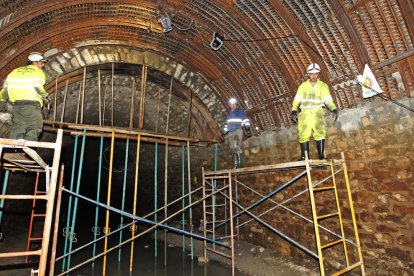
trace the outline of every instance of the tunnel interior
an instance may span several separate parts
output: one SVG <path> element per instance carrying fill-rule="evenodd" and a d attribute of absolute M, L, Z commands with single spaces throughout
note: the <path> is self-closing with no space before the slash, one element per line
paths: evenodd
<path fill-rule="evenodd" d="M 59 136 L 59 129 L 64 130 L 59 164 L 64 164 L 62 200 L 58 220 L 55 214 L 47 227 L 41 221 L 33 223 L 33 212 L 46 213 L 45 205 L 38 199 L 35 207 L 32 199 L 14 200 L 2 197 L 8 195 L 34 195 L 35 182 L 43 192 L 47 181 L 59 187 L 60 175 L 54 180 L 42 173 L 36 181 L 36 172 L 20 165 L 29 156 L 22 142 L 9 139 L 14 124 L 0 113 L 0 142 L 2 153 L 0 216 L 0 273 L 29 273 L 41 263 L 38 256 L 8 258 L 11 251 L 29 251 L 27 239 L 32 223 L 34 234 L 46 228 L 53 231 L 53 222 L 58 222 L 55 276 L 88 259 L 89 263 L 70 273 L 122 275 L 146 262 L 152 264 L 136 274 L 234 275 L 232 263 L 221 257 L 209 260 L 205 266 L 204 252 L 193 252 L 193 241 L 203 248 L 203 238 L 216 236 L 201 231 L 221 215 L 227 221 L 230 211 L 243 214 L 234 219 L 235 228 L 227 225 L 216 233 L 227 237 L 233 228 L 235 236 L 224 244 L 218 239 L 212 250 L 225 248 L 235 240 L 238 250 L 234 256 L 237 275 L 265 275 L 277 267 L 281 275 L 314 274 L 329 274 L 347 267 L 356 259 L 362 260 L 351 273 L 379 275 L 411 275 L 414 269 L 413 203 L 414 157 L 414 5 L 412 0 L 260 0 L 255 1 L 241 0 L 103 0 L 99 1 L 79 0 L 0 0 L 0 79 L 4 86 L 11 71 L 26 64 L 30 53 L 39 51 L 47 60 L 44 87 L 51 102 L 42 109 L 43 131 L 38 141 L 49 147 Z M 302 133 L 292 118 L 292 108 L 299 86 L 310 78 L 306 68 L 314 62 L 320 66 L 319 79 L 327 84 L 339 116 L 336 121 L 328 107 L 323 107 L 326 129 L 325 152 L 327 162 L 343 166 L 331 176 L 338 188 L 341 222 L 334 222 L 328 215 L 334 194 L 325 197 L 300 192 L 308 183 L 324 182 L 330 169 L 317 164 L 317 139 L 310 139 L 308 157 L 314 165 L 307 176 L 295 165 L 301 155 L 298 139 Z M 230 173 L 237 203 L 230 203 L 219 192 L 203 202 L 202 186 L 208 185 L 205 174 L 230 169 L 234 166 L 228 134 L 224 131 L 232 97 L 250 120 L 252 138 L 243 133 L 244 169 Z M 96 253 L 90 247 L 79 255 L 58 259 L 69 251 L 146 216 L 150 221 L 141 221 L 109 239 L 109 248 L 145 231 L 136 241 L 135 260 L 130 241 L 122 246 L 122 260 L 117 261 L 118 247 L 111 254 L 99 256 L 92 266 L 91 258 L 106 250 L 106 239 L 97 243 Z M 331 235 L 315 235 L 324 227 L 335 228 L 349 247 L 349 261 L 338 244 L 333 244 L 330 253 L 317 252 L 321 245 L 333 243 Z M 27 142 L 50 167 L 55 153 L 49 148 L 37 147 Z M 322 228 L 314 227 L 316 214 L 311 212 L 312 204 L 320 206 Z M 210 218 L 205 204 L 228 206 Z M 165 225 L 174 228 L 164 232 L 165 226 L 147 230 L 172 215 Z M 213 183 L 226 186 L 221 174 Z M 14 102 L 7 102 L 7 112 L 13 113 Z M 33 241 L 33 251 L 41 248 L 40 241 Z M 173 202 L 170 206 L 153 215 L 154 210 Z M 252 218 L 239 204 L 264 222 Z M 287 236 L 309 249 L 298 247 Z M 351 231 L 356 225 L 359 233 L 359 238 Z M 48 257 L 54 252 L 50 243 Z M 346 200 L 352 194 L 353 205 Z M 108 213 L 106 205 L 114 209 Z"/>

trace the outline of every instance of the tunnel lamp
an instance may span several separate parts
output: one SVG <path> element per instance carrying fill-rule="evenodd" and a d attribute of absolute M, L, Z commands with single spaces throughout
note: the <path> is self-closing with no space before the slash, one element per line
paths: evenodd
<path fill-rule="evenodd" d="M 214 31 L 213 37 L 210 44 L 211 48 L 216 51 L 220 49 L 223 45 L 224 37 L 221 35 L 215 32 Z"/>
<path fill-rule="evenodd" d="M 163 14 L 165 15 L 161 15 L 161 16 L 158 20 L 159 24 L 160 22 L 163 28 L 163 32 L 166 33 L 172 31 L 172 25 L 171 20 L 167 13 Z"/>

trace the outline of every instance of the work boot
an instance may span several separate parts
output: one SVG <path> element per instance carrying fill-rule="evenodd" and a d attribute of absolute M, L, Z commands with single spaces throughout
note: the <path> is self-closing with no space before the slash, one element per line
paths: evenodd
<path fill-rule="evenodd" d="M 236 154 L 232 154 L 232 163 L 233 169 L 238 169 L 239 165 L 238 160 L 238 155 Z"/>
<path fill-rule="evenodd" d="M 239 153 L 241 154 L 237 154 L 238 164 L 238 168 L 243 168 L 244 166 L 244 157 L 243 153 Z"/>
<path fill-rule="evenodd" d="M 315 141 L 316 143 L 318 154 L 318 156 L 320 160 L 324 160 L 325 159 L 324 152 L 325 139 L 320 139 L 322 140 L 317 140 Z"/>
<path fill-rule="evenodd" d="M 309 150 L 309 142 L 304 142 L 306 143 L 300 143 L 301 152 L 301 156 L 300 160 L 305 160 L 305 152 L 307 152 L 308 158 L 309 159 L 310 159 Z"/>

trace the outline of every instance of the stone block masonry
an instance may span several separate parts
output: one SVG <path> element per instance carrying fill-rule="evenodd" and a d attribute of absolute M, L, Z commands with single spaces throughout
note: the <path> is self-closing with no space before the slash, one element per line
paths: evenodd
<path fill-rule="evenodd" d="M 328 136 L 326 142 L 326 154 L 329 158 L 340 159 L 340 153 L 344 151 L 346 160 L 363 254 L 367 275 L 413 275 L 414 266 L 414 204 L 412 200 L 414 193 L 414 114 L 392 103 L 377 99 L 371 102 L 363 102 L 355 109 L 341 111 L 337 123 L 328 117 Z M 298 160 L 300 154 L 296 126 L 288 128 L 284 127 L 263 133 L 244 142 L 246 166 L 254 166 L 294 161 Z M 284 255 L 311 258 L 257 223 L 253 222 L 241 228 L 241 239 L 273 249 Z M 293 238 L 299 238 L 310 250 L 315 248 L 313 225 L 286 212 L 271 212 L 263 218 L 279 229 L 288 231 Z M 245 181 L 252 188 L 264 194 L 273 190 L 279 183 L 288 179 L 288 175 L 284 174 L 279 179 L 271 175 L 248 176 Z M 310 206 L 307 194 L 291 201 L 289 207 L 310 218 Z M 231 168 L 231 160 L 227 144 L 221 144 L 219 148 L 219 169 Z M 213 149 L 200 149 L 200 154 L 192 156 L 192 163 L 197 164 L 196 160 L 200 159 L 199 164 L 205 164 L 207 159 L 212 160 Z M 277 202 L 282 201 L 306 186 L 302 183 L 273 198 Z M 244 206 L 248 206 L 255 201 L 250 193 L 239 189 L 239 197 Z M 350 223 L 349 206 L 346 202 L 342 202 L 344 209 L 344 224 Z M 269 202 L 254 210 L 256 214 L 272 207 Z M 317 156 L 315 143 L 311 140 L 311 157 Z M 414 98 L 401 101 L 408 106 L 414 107 Z M 345 230 L 346 236 L 353 239 L 347 226 Z"/>

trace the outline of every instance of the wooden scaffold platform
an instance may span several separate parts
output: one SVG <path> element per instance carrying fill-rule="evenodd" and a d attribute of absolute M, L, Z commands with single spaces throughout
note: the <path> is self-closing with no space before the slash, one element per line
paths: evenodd
<path fill-rule="evenodd" d="M 213 245 L 204 244 L 204 258 L 207 259 L 207 251 L 229 258 L 231 260 L 233 275 L 235 271 L 235 239 L 239 237 L 239 228 L 251 221 L 255 221 L 319 261 L 320 275 L 341 275 L 359 267 L 361 275 L 365 275 L 365 271 L 353 204 L 344 154 L 342 153 L 341 159 L 335 160 L 312 160 L 308 159 L 301 161 L 237 169 L 212 171 L 203 171 L 203 195 L 213 194 L 211 202 L 203 204 L 204 237 L 216 240 L 229 239 L 229 248 L 224 248 L 220 251 Z M 282 208 L 294 215 L 298 216 L 307 222 L 313 224 L 316 247 L 316 251 L 306 247 L 296 240 L 279 230 L 270 221 L 266 221 L 261 217 L 277 208 Z M 290 180 L 284 183 L 266 195 L 261 194 L 238 180 L 241 175 L 271 173 L 276 175 L 282 171 L 290 171 L 295 174 Z M 345 184 L 342 188 L 345 192 L 352 222 L 348 227 L 352 232 L 352 240 L 345 237 L 344 225 L 341 202 L 338 196 L 338 172 L 344 177 L 340 181 Z M 311 207 L 311 219 L 287 207 L 286 204 L 299 196 L 308 193 Z M 307 188 L 282 202 L 278 202 L 272 198 L 302 178 L 306 180 Z M 327 269 L 328 254 L 327 250 L 337 245 L 336 249 L 342 256 L 343 262 L 339 270 Z M 247 207 L 241 205 L 238 199 L 239 195 L 238 188 L 242 186 L 261 198 Z M 326 213 L 325 206 L 320 206 L 320 202 L 315 199 L 315 194 L 329 193 L 328 198 L 334 207 Z M 339 234 L 322 225 L 322 220 L 335 219 L 339 229 Z M 259 214 L 254 214 L 251 210 L 267 201 L 272 207 Z M 331 236 L 328 242 L 321 238 L 321 230 Z M 243 214 L 249 216 L 249 220 L 239 223 L 239 218 Z M 325 173 L 324 179 L 316 179 Z M 316 177 L 315 172 L 324 171 Z M 338 264 L 342 261 L 335 260 Z"/>
<path fill-rule="evenodd" d="M 28 251 L 8 252 L 0 253 L 0 258 L 7 258 L 25 256 L 27 261 L 28 256 L 40 256 L 38 269 L 32 269 L 32 275 L 45 275 L 52 227 L 51 228 L 55 204 L 55 197 L 58 184 L 59 165 L 61 153 L 63 130 L 57 131 L 57 137 L 55 142 L 47 142 L 29 141 L 21 139 L 17 140 L 0 138 L 0 159 L 2 171 L 4 172 L 4 180 L 2 192 L 0 196 L 0 203 L 1 207 L 0 214 L 0 222 L 3 214 L 4 200 L 33 200 L 33 207 L 37 200 L 46 202 L 46 211 L 41 216 L 44 220 L 43 233 L 41 238 L 35 238 L 41 242 L 41 247 L 37 250 L 30 250 L 30 242 L 35 239 L 31 237 L 29 232 L 28 245 Z M 34 194 L 30 195 L 12 195 L 6 194 L 9 174 L 13 173 L 22 171 L 36 174 L 36 190 Z M 43 149 L 53 151 L 53 157 L 52 164 L 46 163 L 35 149 Z M 42 192 L 37 192 L 37 187 L 39 174 L 44 174 L 46 182 L 46 191 Z M 63 176 L 61 171 L 60 182 L 60 186 Z M 40 216 L 32 212 L 32 216 Z M 54 251 L 55 241 L 52 250 Z M 52 257 L 55 252 L 51 252 Z"/>

